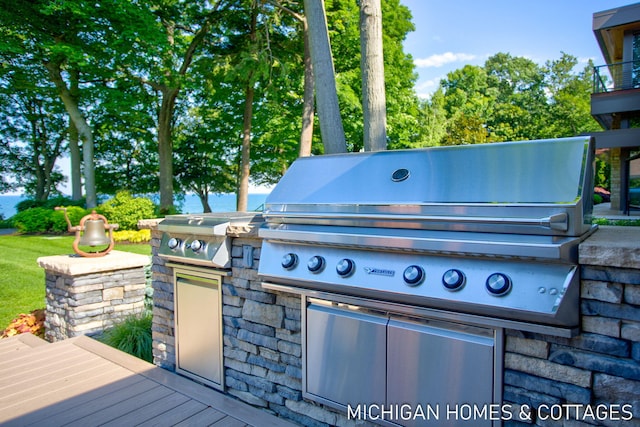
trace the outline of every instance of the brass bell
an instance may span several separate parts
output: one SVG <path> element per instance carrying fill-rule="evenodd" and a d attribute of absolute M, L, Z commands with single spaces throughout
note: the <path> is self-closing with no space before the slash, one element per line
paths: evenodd
<path fill-rule="evenodd" d="M 95 220 L 93 219 L 87 219 L 84 224 L 84 232 L 81 237 L 78 244 L 81 246 L 90 246 L 92 247 L 110 245 L 110 240 L 106 233 L 104 225 L 105 225 L 104 221 L 100 219 Z"/>
<path fill-rule="evenodd" d="M 76 236 L 73 246 L 74 251 L 78 254 L 84 257 L 97 257 L 104 256 L 113 249 L 115 243 L 113 237 L 113 230 L 118 228 L 118 224 L 109 224 L 107 220 L 103 215 L 97 214 L 95 210 L 90 214 L 83 217 L 78 226 L 72 226 L 67 214 L 66 208 L 56 206 L 55 210 L 60 210 L 64 211 L 65 219 L 68 225 L 68 231 L 75 232 Z M 88 246 L 93 248 L 100 246 L 107 246 L 107 248 L 92 252 L 87 252 L 80 249 L 79 246 Z M 107 236 L 106 231 L 110 234 Z"/>

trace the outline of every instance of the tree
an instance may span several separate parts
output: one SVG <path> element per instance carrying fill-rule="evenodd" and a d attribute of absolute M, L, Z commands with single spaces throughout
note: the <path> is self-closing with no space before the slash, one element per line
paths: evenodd
<path fill-rule="evenodd" d="M 442 144 L 463 144 L 515 140 L 551 138 L 572 136 L 599 129 L 590 114 L 590 98 L 591 72 L 589 67 L 577 73 L 573 70 L 577 64 L 576 58 L 562 53 L 560 60 L 548 61 L 543 68 L 526 58 L 513 57 L 505 53 L 498 53 L 488 59 L 482 67 L 469 65 L 449 73 L 441 83 L 439 91 L 434 94 L 434 99 L 442 94 L 448 132 L 441 139 Z"/>
<path fill-rule="evenodd" d="M 63 182 L 64 178 L 56 164 L 66 146 L 68 136 L 66 114 L 56 98 L 55 92 L 51 86 L 44 86 L 36 90 L 33 78 L 43 82 L 42 70 L 32 66 L 4 75 L 0 89 L 0 112 L 4 118 L 0 123 L 0 158 L 2 158 L 2 190 L 7 191 L 22 188 L 37 201 L 46 201 L 51 194 L 59 194 L 57 186 Z"/>
<path fill-rule="evenodd" d="M 324 4 L 324 0 L 304 0 L 304 7 L 309 33 L 309 44 L 314 73 L 316 102 L 325 153 L 342 153 L 347 151 L 346 141 L 338 101 L 333 60 Z"/>
<path fill-rule="evenodd" d="M 95 188 L 93 161 L 93 134 L 80 105 L 78 93 L 72 93 L 69 81 L 65 80 L 65 75 L 72 79 L 84 73 L 92 74 L 101 68 L 93 66 L 101 56 L 98 52 L 104 51 L 103 39 L 98 35 L 102 28 L 89 18 L 95 10 L 95 3 L 86 3 L 82 0 L 72 2 L 50 3 L 44 0 L 29 2 L 9 2 L 3 0 L 0 4 L 0 22 L 7 38 L 2 51 L 3 58 L 22 57 L 22 63 L 28 61 L 45 67 L 50 80 L 55 86 L 68 114 L 83 145 L 84 174 L 87 207 L 95 207 L 97 203 Z"/>
<path fill-rule="evenodd" d="M 364 143 L 365 151 L 374 151 L 385 150 L 387 146 L 386 127 L 386 104 L 384 80 L 384 69 L 382 23 L 382 10 L 380 0 L 360 0 L 360 33 L 362 88 L 364 136 Z"/>

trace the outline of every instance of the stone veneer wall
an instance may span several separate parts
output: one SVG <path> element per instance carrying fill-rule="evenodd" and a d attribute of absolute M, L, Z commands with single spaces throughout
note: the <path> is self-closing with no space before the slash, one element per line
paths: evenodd
<path fill-rule="evenodd" d="M 63 255 L 38 258 L 37 263 L 45 269 L 46 312 L 45 317 L 45 339 L 53 342 L 76 336 L 98 334 L 116 323 L 123 321 L 129 316 L 141 313 L 145 307 L 145 295 L 146 281 L 145 268 L 149 263 L 150 257 L 118 251 L 112 251 L 104 257 L 90 258 Z"/>
<path fill-rule="evenodd" d="M 633 227 L 603 227 L 580 245 L 581 283 L 581 334 L 570 339 L 506 330 L 506 341 L 504 387 L 504 402 L 514 402 L 515 413 L 519 413 L 520 405 L 533 409 L 530 418 L 523 425 L 531 424 L 545 426 L 554 425 L 588 426 L 593 425 L 616 426 L 640 426 L 640 229 Z M 587 404 L 595 409 L 593 418 L 587 411 Z"/>
<path fill-rule="evenodd" d="M 621 425 L 613 418 L 634 416 L 623 425 L 640 426 L 640 228 L 604 227 L 581 245 L 582 298 L 582 333 L 571 339 L 507 330 L 505 343 L 503 404 L 509 406 L 513 419 L 505 421 L 504 425 L 576 426 Z M 306 426 L 356 425 L 354 421 L 321 405 L 303 400 L 301 391 L 302 365 L 300 296 L 265 290 L 260 286 L 257 273 L 261 243 L 254 228 L 231 233 L 234 238 L 232 275 L 225 279 L 223 286 L 224 357 L 226 392 L 245 402 Z M 153 265 L 154 301 L 154 360 L 156 364 L 171 370 L 175 369 L 175 351 L 173 335 L 173 296 L 172 271 L 164 265 L 163 260 L 154 255 Z M 588 405 L 608 411 L 602 419 L 575 419 L 575 408 L 580 409 L 580 418 Z M 253 246 L 254 265 L 248 268 L 243 265 L 243 246 Z M 160 233 L 153 231 L 154 254 L 159 243 Z M 530 417 L 518 418 L 521 410 Z"/>

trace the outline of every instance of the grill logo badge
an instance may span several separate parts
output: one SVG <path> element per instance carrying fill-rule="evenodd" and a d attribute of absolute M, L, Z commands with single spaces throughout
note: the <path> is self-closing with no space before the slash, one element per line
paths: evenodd
<path fill-rule="evenodd" d="M 363 268 L 366 274 L 384 276 L 388 277 L 392 277 L 396 274 L 394 270 L 377 268 L 368 267 L 365 267 Z"/>

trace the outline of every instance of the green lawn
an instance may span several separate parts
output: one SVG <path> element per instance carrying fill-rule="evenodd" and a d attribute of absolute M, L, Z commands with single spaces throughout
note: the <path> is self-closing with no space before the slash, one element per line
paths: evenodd
<path fill-rule="evenodd" d="M 37 263 L 37 258 L 44 256 L 73 254 L 72 244 L 74 236 L 40 236 L 0 235 L 0 331 L 6 327 L 10 321 L 22 313 L 27 313 L 33 310 L 45 307 L 45 276 L 44 271 Z M 116 244 L 115 249 L 139 254 L 150 255 L 151 249 L 148 244 L 124 245 Z"/>

